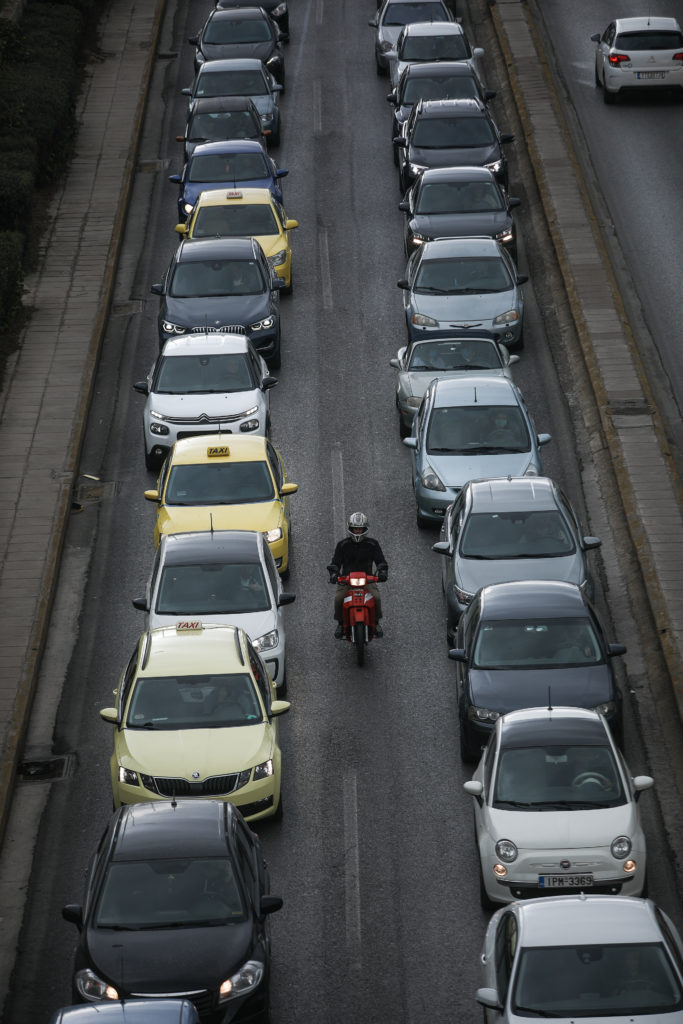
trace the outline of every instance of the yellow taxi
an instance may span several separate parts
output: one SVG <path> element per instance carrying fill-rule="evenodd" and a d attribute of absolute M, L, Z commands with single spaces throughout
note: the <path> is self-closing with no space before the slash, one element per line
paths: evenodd
<path fill-rule="evenodd" d="M 154 536 L 156 547 L 162 534 L 214 530 L 255 530 L 265 534 L 279 572 L 285 579 L 289 570 L 289 545 L 290 527 L 289 496 L 298 490 L 298 485 L 289 482 L 281 456 L 267 437 L 252 435 L 205 434 L 178 440 L 172 447 L 159 475 L 156 489 L 144 491 L 144 498 L 158 504 Z"/>
<path fill-rule="evenodd" d="M 253 237 L 259 242 L 274 273 L 285 281 L 284 293 L 292 293 L 292 256 L 289 238 L 289 231 L 298 227 L 298 221 L 287 217 L 282 206 L 267 188 L 240 188 L 236 189 L 204 191 L 200 194 L 186 224 L 177 224 L 175 230 L 185 238 L 228 237 Z"/>
<path fill-rule="evenodd" d="M 278 741 L 278 716 L 290 710 L 290 703 L 276 698 L 276 690 L 264 664 L 245 631 L 233 626 L 181 619 L 173 626 L 152 629 L 141 637 L 114 693 L 117 705 L 100 710 L 101 718 L 114 726 L 114 748 L 110 764 L 114 805 L 187 797 L 230 800 L 248 820 L 281 815 L 281 752 Z"/>

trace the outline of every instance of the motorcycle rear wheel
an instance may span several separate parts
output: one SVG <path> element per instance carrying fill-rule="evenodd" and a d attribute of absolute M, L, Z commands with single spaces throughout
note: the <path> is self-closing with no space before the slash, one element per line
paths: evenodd
<path fill-rule="evenodd" d="M 357 623 L 353 625 L 353 641 L 355 645 L 358 665 L 362 666 L 364 662 L 365 652 L 365 626 L 361 623 Z"/>

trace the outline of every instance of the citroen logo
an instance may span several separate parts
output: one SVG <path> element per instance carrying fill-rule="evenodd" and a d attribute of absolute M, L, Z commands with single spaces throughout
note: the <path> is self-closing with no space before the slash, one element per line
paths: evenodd
<path fill-rule="evenodd" d="M 203 413 L 198 418 L 198 422 L 205 423 L 209 422 L 209 418 L 207 414 Z"/>
<path fill-rule="evenodd" d="M 564 860 L 560 862 L 560 865 L 563 870 L 568 870 L 571 866 L 571 862 L 568 860 Z"/>

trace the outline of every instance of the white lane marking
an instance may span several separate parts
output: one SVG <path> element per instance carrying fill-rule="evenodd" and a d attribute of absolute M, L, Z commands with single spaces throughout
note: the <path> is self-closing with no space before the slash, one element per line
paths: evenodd
<path fill-rule="evenodd" d="M 320 229 L 318 236 L 319 261 L 321 278 L 322 304 L 324 309 L 332 309 L 333 305 L 332 294 L 332 289 L 329 256 L 327 233 L 325 229 Z"/>
<path fill-rule="evenodd" d="M 358 970 L 362 967 L 361 948 L 361 920 L 357 807 L 357 779 L 355 771 L 345 774 L 343 789 L 344 850 L 345 860 L 345 897 L 346 919 L 346 943 L 350 966 Z"/>
<path fill-rule="evenodd" d="M 317 27 L 322 26 L 323 22 L 324 6 L 323 0 L 316 0 L 315 9 L 315 23 Z"/>
<path fill-rule="evenodd" d="M 331 452 L 332 498 L 333 531 L 336 538 L 338 530 L 342 530 L 345 519 L 345 500 L 344 491 L 343 458 L 340 442 L 335 442 Z"/>
<path fill-rule="evenodd" d="M 317 79 L 313 84 L 313 128 L 314 134 L 320 135 L 322 131 L 322 115 L 321 111 L 322 107 L 321 94 L 321 87 L 320 83 Z"/>

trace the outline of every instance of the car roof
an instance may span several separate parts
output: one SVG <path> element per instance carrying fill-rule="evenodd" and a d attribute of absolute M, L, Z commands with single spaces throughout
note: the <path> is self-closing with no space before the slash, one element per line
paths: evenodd
<path fill-rule="evenodd" d="M 229 434 L 208 434 L 182 439 L 174 444 L 172 451 L 171 458 L 174 465 L 189 465 L 214 461 L 224 461 L 219 458 L 211 459 L 207 458 L 207 449 L 216 446 L 229 448 L 229 454 L 224 457 L 232 462 L 241 461 L 266 461 L 266 438 L 262 436 Z"/>
<path fill-rule="evenodd" d="M 434 77 L 435 75 L 445 77 L 459 76 L 466 77 L 477 77 L 471 65 L 463 61 L 431 61 L 429 62 L 419 62 L 405 65 L 401 73 L 401 77 Z M 434 24 L 443 27 L 452 23 L 440 22 Z M 433 24 L 431 23 L 417 23 L 421 24 Z M 411 27 L 416 23 L 410 23 Z"/>
<path fill-rule="evenodd" d="M 138 672 L 138 678 L 162 676 L 195 675 L 249 672 L 242 649 L 244 642 L 243 631 L 234 626 L 210 623 L 202 624 L 200 616 L 177 619 L 184 624 L 180 629 L 177 625 L 159 627 L 148 631 L 142 637 L 144 652 Z"/>
<path fill-rule="evenodd" d="M 263 144 L 259 140 L 253 139 L 242 139 L 238 140 L 222 140 L 204 143 L 197 145 L 190 159 L 203 154 L 230 154 L 248 152 L 260 152 L 266 155 L 266 150 Z"/>
<path fill-rule="evenodd" d="M 418 106 L 417 117 L 426 118 L 450 116 L 467 117 L 485 117 L 489 120 L 489 114 L 485 104 L 479 99 L 474 97 L 460 98 L 425 100 L 418 100 Z"/>
<path fill-rule="evenodd" d="M 188 560 L 195 564 L 229 563 L 233 562 L 260 563 L 261 559 L 260 535 L 257 531 L 235 530 L 221 530 L 219 531 L 201 531 L 163 535 L 161 539 L 162 551 L 162 561 L 169 566 L 187 564 Z"/>
<path fill-rule="evenodd" d="M 587 610 L 581 589 L 575 584 L 561 581 L 541 580 L 525 580 L 493 584 L 483 587 L 480 593 L 481 616 L 490 619 L 504 619 L 530 617 L 538 618 L 572 616 L 585 618 Z"/>
<path fill-rule="evenodd" d="M 258 16 L 262 16 L 264 19 L 271 20 L 266 11 L 262 7 L 255 5 L 250 6 L 238 6 L 227 8 L 214 8 L 209 15 L 209 19 L 228 20 L 244 20 Z"/>
<path fill-rule="evenodd" d="M 239 200 L 253 204 L 273 205 L 273 195 L 269 188 L 238 187 L 227 189 L 214 189 L 201 192 L 195 204 L 195 209 L 199 206 L 222 206 L 228 203 L 236 204 Z"/>
<path fill-rule="evenodd" d="M 246 335 L 227 333 L 210 332 L 205 334 L 199 333 L 177 338 L 172 338 L 166 341 L 162 354 L 163 358 L 189 355 L 198 356 L 206 354 L 239 354 L 248 352 L 250 347 Z"/>
<path fill-rule="evenodd" d="M 411 22 L 406 25 L 403 30 L 404 36 L 409 35 L 427 36 L 444 35 L 464 35 L 464 29 L 458 22 Z"/>
<path fill-rule="evenodd" d="M 506 511 L 522 512 L 527 510 L 540 511 L 557 509 L 556 485 L 549 477 L 529 476 L 513 477 L 504 477 L 470 481 L 466 486 L 470 493 L 473 510 L 478 513 Z"/>
<path fill-rule="evenodd" d="M 500 256 L 502 251 L 500 244 L 494 238 L 474 236 L 468 237 L 440 238 L 425 242 L 421 248 L 422 255 L 420 260 L 431 259 L 438 259 L 450 256 Z"/>
<path fill-rule="evenodd" d="M 196 100 L 192 110 L 191 117 L 194 117 L 198 113 L 227 112 L 237 110 L 256 110 L 255 104 L 250 96 L 218 96 L 214 97 L 201 97 Z"/>
<path fill-rule="evenodd" d="M 261 60 L 257 58 L 239 57 L 234 58 L 224 58 L 208 61 L 201 65 L 196 75 L 215 73 L 233 70 L 252 70 L 256 69 L 260 70 L 265 68 Z"/>
<path fill-rule="evenodd" d="M 617 32 L 644 31 L 680 31 L 680 26 L 677 20 L 672 17 L 656 16 L 645 16 L 643 17 L 636 17 L 617 19 L 615 21 Z"/>
<path fill-rule="evenodd" d="M 247 258 L 255 256 L 255 246 L 260 247 L 258 242 L 248 237 L 225 237 L 185 239 L 179 245 L 175 258 L 176 262 L 188 262 L 199 261 L 214 258 Z"/>
<path fill-rule="evenodd" d="M 660 942 L 661 935 L 654 913 L 654 906 L 651 901 L 630 897 L 615 897 L 607 895 L 566 895 L 559 897 L 548 897 L 520 902 L 514 905 L 522 925 L 521 942 L 524 947 L 553 947 L 569 945 L 604 944 L 610 945 L 632 942 Z"/>
<path fill-rule="evenodd" d="M 545 708 L 526 709 L 510 712 L 502 716 L 498 727 L 501 747 L 509 748 L 536 745 L 576 746 L 581 745 L 609 745 L 608 730 L 604 718 L 596 711 L 580 708 Z"/>
<path fill-rule="evenodd" d="M 491 404 L 519 406 L 519 393 L 512 381 L 504 377 L 482 376 L 471 373 L 467 377 L 451 378 L 437 378 L 433 383 L 435 407 L 458 405 L 487 405 Z"/>
<path fill-rule="evenodd" d="M 428 168 L 421 173 L 418 180 L 420 183 L 449 182 L 469 182 L 473 181 L 490 182 L 495 182 L 495 175 L 486 167 L 462 166 L 460 167 L 450 167 Z"/>
<path fill-rule="evenodd" d="M 497 344 L 499 343 L 499 336 L 485 330 L 475 329 L 454 329 L 448 330 L 434 330 L 425 335 L 418 336 L 409 340 L 407 345 L 411 348 L 424 344 L 431 344 L 436 341 L 461 341 L 465 340 L 470 341 L 482 341 Z"/>
<path fill-rule="evenodd" d="M 120 809 L 115 827 L 116 840 L 111 859 L 118 862 L 145 858 L 150 859 L 180 858 L 190 856 L 225 856 L 227 848 L 225 835 L 229 833 L 231 820 L 235 812 L 231 803 L 204 799 L 179 799 L 171 801 L 156 801 L 125 806 Z"/>

